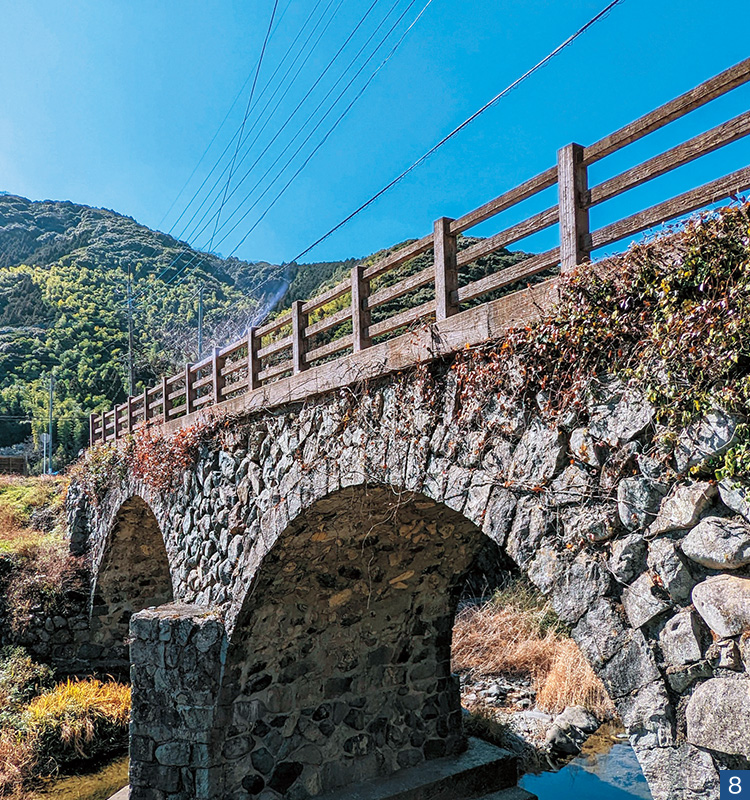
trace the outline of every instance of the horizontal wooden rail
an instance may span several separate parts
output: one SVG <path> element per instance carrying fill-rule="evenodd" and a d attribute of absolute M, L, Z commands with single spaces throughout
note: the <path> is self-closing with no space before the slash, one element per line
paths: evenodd
<path fill-rule="evenodd" d="M 408 325 L 435 312 L 435 301 L 432 300 L 417 307 L 407 310 L 376 324 L 370 325 L 368 332 L 371 339 L 388 333 Z"/>
<path fill-rule="evenodd" d="M 750 58 L 746 59 L 684 94 L 584 149 L 583 163 L 587 166 L 615 152 L 713 100 L 742 85 L 750 80 Z"/>
<path fill-rule="evenodd" d="M 391 286 L 383 288 L 364 299 L 364 304 L 367 309 L 372 309 L 399 298 L 412 291 L 429 284 L 434 280 L 434 268 L 430 267 L 402 280 Z"/>
<path fill-rule="evenodd" d="M 594 231 L 591 236 L 591 248 L 595 249 L 606 246 L 646 230 L 656 225 L 685 215 L 700 208 L 726 199 L 750 188 L 750 166 L 735 172 L 638 213 Z"/>
<path fill-rule="evenodd" d="M 534 216 L 474 245 L 459 252 L 456 263 L 459 268 L 475 261 L 479 258 L 494 253 L 508 245 L 541 231 L 556 224 L 559 219 L 558 207 L 556 206 L 539 213 Z"/>
<path fill-rule="evenodd" d="M 720 125 L 634 167 L 592 188 L 590 192 L 589 206 L 595 206 L 655 178 L 665 174 L 698 158 L 736 141 L 750 134 L 750 112 L 746 112 Z"/>
<path fill-rule="evenodd" d="M 413 258 L 426 252 L 433 246 L 433 237 L 430 235 L 416 241 L 399 249 L 390 255 L 368 267 L 364 271 L 364 279 L 371 280 L 405 263 Z"/>
<path fill-rule="evenodd" d="M 519 263 L 466 285 L 458 289 L 458 298 L 460 302 L 466 302 L 482 295 L 505 287 L 513 284 L 556 266 L 560 260 L 559 246 L 546 252 L 524 260 Z"/>
<path fill-rule="evenodd" d="M 453 221 L 450 226 L 450 232 L 454 235 L 461 233 L 497 215 L 503 211 L 557 184 L 557 169 L 552 167 L 517 187 L 507 192 L 470 213 Z"/>
<path fill-rule="evenodd" d="M 308 315 L 319 308 L 344 296 L 351 291 L 351 285 L 349 279 L 322 293 L 311 300 L 306 301 L 302 307 L 302 312 Z"/>
<path fill-rule="evenodd" d="M 352 315 L 352 310 L 350 305 L 315 323 L 306 327 L 304 331 L 305 337 L 312 337 L 337 326 L 350 319 Z"/>
<path fill-rule="evenodd" d="M 258 350 L 257 355 L 261 359 L 270 357 L 291 347 L 293 343 L 292 336 L 286 336 Z"/>
<path fill-rule="evenodd" d="M 352 346 L 352 336 L 351 334 L 335 340 L 325 345 L 309 351 L 306 355 L 307 361 L 310 362 L 323 358 L 346 349 Z"/>
<path fill-rule="evenodd" d="M 91 415 L 89 428 L 91 441 L 114 441 L 153 424 L 181 424 L 194 413 L 225 402 L 234 408 L 239 400 L 257 408 L 258 397 L 290 397 L 283 386 L 305 387 L 306 374 L 318 373 L 325 360 L 325 380 L 315 377 L 311 385 L 331 387 L 359 370 L 346 367 L 349 358 L 368 365 L 368 353 L 379 352 L 402 330 L 428 321 L 439 331 L 449 331 L 455 346 L 466 340 L 478 341 L 476 332 L 467 333 L 464 325 L 481 324 L 497 332 L 539 314 L 539 302 L 551 302 L 558 290 L 557 280 L 548 280 L 531 289 L 519 290 L 518 285 L 557 267 L 564 274 L 587 261 L 593 251 L 634 236 L 646 230 L 750 189 L 750 165 L 590 232 L 589 210 L 750 134 L 750 109 L 589 188 L 588 167 L 750 80 L 750 59 L 745 60 L 588 147 L 573 143 L 558 150 L 556 166 L 546 170 L 457 219 L 439 218 L 430 234 L 391 251 L 370 265 L 355 265 L 350 276 L 311 299 L 294 301 L 291 309 L 205 357 L 103 413 Z M 559 245 L 461 286 L 459 279 L 470 264 L 559 223 Z M 466 231 L 556 186 L 558 203 L 463 248 L 457 238 Z M 502 309 L 509 321 L 495 326 L 474 312 L 482 308 Z M 390 369 L 410 349 L 403 338 L 387 356 Z M 414 272 L 410 261 L 431 251 L 433 264 Z M 424 294 L 412 294 L 426 287 L 434 299 L 421 303 Z M 448 324 L 456 314 L 466 321 L 454 328 Z M 405 297 L 394 311 L 388 304 Z M 491 294 L 502 291 L 499 301 Z M 351 325 L 351 333 L 341 325 Z"/>

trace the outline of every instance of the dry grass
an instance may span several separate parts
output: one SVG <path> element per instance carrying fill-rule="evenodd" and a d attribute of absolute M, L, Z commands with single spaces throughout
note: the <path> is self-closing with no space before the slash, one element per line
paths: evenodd
<path fill-rule="evenodd" d="M 483 675 L 527 676 L 533 679 L 537 693 L 537 706 L 552 713 L 559 711 L 570 705 L 582 705 L 601 717 L 613 716 L 614 707 L 602 684 L 543 598 L 527 584 L 519 581 L 514 583 L 485 604 L 464 609 L 456 618 L 453 635 L 453 667 L 456 672 Z"/>
<path fill-rule="evenodd" d="M 56 774 L 60 768 L 83 761 L 96 759 L 124 750 L 127 745 L 130 704 L 130 688 L 125 684 L 88 679 L 84 680 L 70 680 L 44 692 L 11 713 L 7 712 L 0 728 L 0 797 L 18 800 L 27 796 L 24 790 L 41 779 Z"/>
<path fill-rule="evenodd" d="M 566 706 L 577 705 L 589 709 L 600 719 L 606 719 L 614 716 L 615 708 L 601 681 L 594 673 L 578 647 L 572 639 L 560 639 L 556 644 L 554 655 L 550 669 L 544 676 L 536 676 L 537 705 L 547 711 L 553 713 L 562 711 Z"/>
<path fill-rule="evenodd" d="M 68 479 L 54 476 L 27 477 L 13 476 L 0 476 L 0 546 L 3 541 L 6 545 L 14 540 L 14 535 L 26 531 L 32 524 L 32 517 L 35 512 L 47 511 L 49 520 L 54 524 L 62 515 Z"/>
<path fill-rule="evenodd" d="M 10 626 L 15 633 L 23 633 L 31 608 L 40 606 L 51 612 L 63 614 L 62 597 L 66 590 L 76 585 L 80 577 L 80 563 L 71 557 L 64 533 L 64 503 L 69 479 L 50 476 L 32 477 L 0 476 L 0 558 L 8 561 L 10 566 L 2 588 Z"/>
<path fill-rule="evenodd" d="M 42 694 L 31 701 L 24 711 L 22 718 L 31 735 L 39 740 L 45 755 L 54 759 L 58 764 L 79 759 L 91 758 L 101 751 L 103 742 L 113 744 L 112 740 L 121 739 L 126 742 L 130 708 L 130 688 L 123 684 L 112 682 L 105 683 L 95 679 L 69 680 Z"/>
<path fill-rule="evenodd" d="M 19 732 L 5 729 L 0 732 L 0 796 L 6 798 L 22 798 L 24 793 L 23 785 L 28 776 L 33 773 L 36 762 L 36 754 L 33 742 Z"/>

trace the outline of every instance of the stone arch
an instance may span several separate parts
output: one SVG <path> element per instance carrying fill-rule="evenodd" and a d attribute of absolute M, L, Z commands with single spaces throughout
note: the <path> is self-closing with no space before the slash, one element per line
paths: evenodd
<path fill-rule="evenodd" d="M 127 675 L 129 671 L 128 638 L 129 625 L 132 615 L 145 608 L 170 602 L 174 595 L 167 552 L 159 524 L 149 505 L 140 496 L 133 496 L 122 503 L 114 516 L 95 569 L 91 603 L 91 643 L 94 659 L 110 672 Z"/>
<path fill-rule="evenodd" d="M 467 518 L 420 493 L 397 493 L 388 487 L 360 485 L 342 489 L 312 503 L 288 525 L 259 565 L 245 596 L 230 642 L 220 703 L 219 734 L 224 772 L 224 798 L 247 797 L 312 796 L 464 750 L 459 684 L 450 669 L 451 639 L 456 608 L 464 577 L 489 540 Z"/>

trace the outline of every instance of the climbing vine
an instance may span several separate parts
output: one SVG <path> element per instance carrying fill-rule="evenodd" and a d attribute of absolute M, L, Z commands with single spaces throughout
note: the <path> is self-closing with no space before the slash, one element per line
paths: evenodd
<path fill-rule="evenodd" d="M 656 409 L 658 423 L 671 431 L 677 430 L 717 405 L 744 416 L 750 414 L 750 203 L 741 202 L 716 212 L 707 212 L 690 220 L 682 230 L 631 247 L 627 254 L 594 264 L 586 264 L 562 281 L 560 302 L 536 323 L 511 330 L 503 340 L 459 353 L 452 366 L 458 377 L 461 408 L 471 408 L 473 399 L 491 393 L 523 402 L 527 409 L 538 408 L 550 419 L 584 407 L 597 377 L 613 374 L 639 387 Z M 750 439 L 746 426 L 738 444 L 715 467 L 720 474 L 750 473 Z"/>

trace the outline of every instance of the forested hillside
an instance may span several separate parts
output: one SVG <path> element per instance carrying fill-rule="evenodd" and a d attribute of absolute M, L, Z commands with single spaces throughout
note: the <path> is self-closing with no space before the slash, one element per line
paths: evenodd
<path fill-rule="evenodd" d="M 128 338 L 127 289 L 129 271 L 132 279 L 136 389 L 154 382 L 159 375 L 197 357 L 197 287 L 204 285 L 205 344 L 221 344 L 242 332 L 248 323 L 261 317 L 287 288 L 291 270 L 262 262 L 250 263 L 198 252 L 171 237 L 151 230 L 114 212 L 63 202 L 33 202 L 9 194 L 0 196 L 0 448 L 28 439 L 32 426 L 10 417 L 34 417 L 37 434 L 45 420 L 49 373 L 56 375 L 55 409 L 61 460 L 67 460 L 87 442 L 87 414 L 93 409 L 109 407 L 126 396 Z"/>

